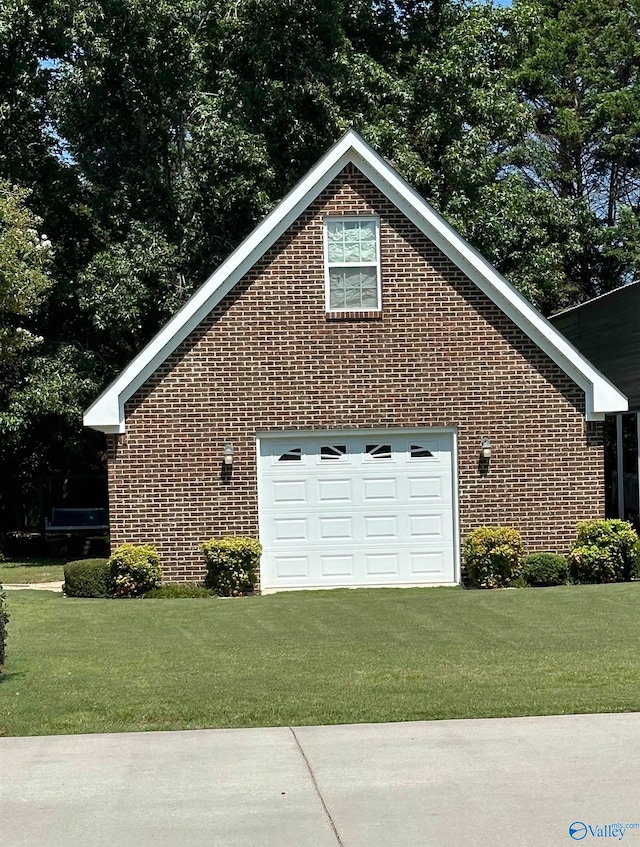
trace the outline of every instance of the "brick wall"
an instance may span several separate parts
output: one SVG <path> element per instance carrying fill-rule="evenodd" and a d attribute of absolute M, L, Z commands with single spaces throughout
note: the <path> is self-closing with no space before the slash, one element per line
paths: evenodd
<path fill-rule="evenodd" d="M 109 465 L 112 547 L 125 541 L 157 543 L 169 580 L 194 579 L 203 575 L 199 545 L 205 539 L 226 534 L 258 534 L 255 432 L 267 430 L 381 427 L 458 427 L 459 509 L 462 536 L 481 523 L 505 523 L 519 527 L 530 550 L 564 550 L 572 538 L 577 519 L 604 515 L 604 497 L 601 426 L 583 421 L 584 394 L 360 173 L 349 166 L 126 405 L 127 432 L 110 438 Z M 381 218 L 382 315 L 331 319 L 325 315 L 322 223 L 324 214 L 378 214 Z M 222 474 L 222 449 L 227 440 L 234 443 L 235 459 L 231 479 Z M 479 465 L 481 435 L 490 435 L 494 451 L 488 472 Z"/>

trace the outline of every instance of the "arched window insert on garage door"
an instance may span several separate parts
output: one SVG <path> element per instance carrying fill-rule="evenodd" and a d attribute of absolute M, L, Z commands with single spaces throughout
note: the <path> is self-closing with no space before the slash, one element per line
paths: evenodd
<path fill-rule="evenodd" d="M 322 445 L 320 448 L 320 461 L 339 461 L 347 456 L 347 449 L 346 445 Z"/>
<path fill-rule="evenodd" d="M 412 444 L 410 447 L 410 458 L 433 458 L 434 454 L 427 448 L 421 445 L 417 444 Z"/>
<path fill-rule="evenodd" d="M 383 444 L 378 443 L 374 444 L 365 444 L 365 457 L 369 460 L 390 460 L 392 456 L 391 444 Z"/>
<path fill-rule="evenodd" d="M 284 452 L 279 456 L 278 460 L 279 462 L 292 461 L 302 461 L 302 447 L 294 447 Z"/>

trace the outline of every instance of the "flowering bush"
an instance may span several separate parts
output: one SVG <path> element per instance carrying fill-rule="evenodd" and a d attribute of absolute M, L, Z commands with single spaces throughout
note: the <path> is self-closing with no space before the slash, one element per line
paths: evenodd
<path fill-rule="evenodd" d="M 490 588 L 507 586 L 521 572 L 524 556 L 524 550 L 519 532 L 511 527 L 499 526 L 481 526 L 471 532 L 465 540 L 463 547 L 463 557 L 468 579 L 471 585 L 480 588 Z"/>
<path fill-rule="evenodd" d="M 239 596 L 253 590 L 256 583 L 259 563 L 262 550 L 262 546 L 258 540 L 250 537 L 242 536 L 237 536 L 208 541 L 202 544 L 201 549 L 205 559 L 207 570 L 205 581 L 205 586 L 212 589 L 221 596 Z"/>
<path fill-rule="evenodd" d="M 569 555 L 570 573 L 574 581 L 584 583 L 605 583 L 629 580 L 638 576 L 639 558 L 639 541 L 637 533 L 628 522 L 617 519 L 583 521 L 577 524 L 578 538 Z"/>
<path fill-rule="evenodd" d="M 151 545 L 124 544 L 115 549 L 109 560 L 110 571 L 116 596 L 123 597 L 139 595 L 160 585 L 162 578 L 162 571 L 159 556 L 155 547 Z"/>

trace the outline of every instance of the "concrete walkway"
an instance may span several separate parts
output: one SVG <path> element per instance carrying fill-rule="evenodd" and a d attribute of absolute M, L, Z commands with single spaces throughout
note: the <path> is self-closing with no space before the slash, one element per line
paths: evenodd
<path fill-rule="evenodd" d="M 18 738 L 0 738 L 0 839 L 8 847 L 245 847 L 461 847 L 551 847 L 583 843 L 640 845 L 640 714 L 621 714 L 340 726 Z M 638 828 L 618 829 L 617 824 L 638 824 Z"/>
<path fill-rule="evenodd" d="M 35 583 L 21 583 L 5 584 L 2 586 L 2 590 L 26 590 L 24 589 L 37 590 L 62 591 L 63 581 L 55 581 L 57 582 Z"/>

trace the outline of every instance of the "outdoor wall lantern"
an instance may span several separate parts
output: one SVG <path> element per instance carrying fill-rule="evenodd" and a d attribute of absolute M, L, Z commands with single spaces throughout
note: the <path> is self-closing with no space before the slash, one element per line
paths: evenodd
<path fill-rule="evenodd" d="M 230 443 L 226 443 L 224 447 L 223 454 L 223 461 L 226 466 L 231 466 L 233 463 L 234 454 L 233 449 L 233 445 Z"/>
<path fill-rule="evenodd" d="M 491 458 L 492 446 L 491 439 L 487 436 L 482 436 L 481 441 L 481 452 L 482 458 L 487 459 Z"/>

